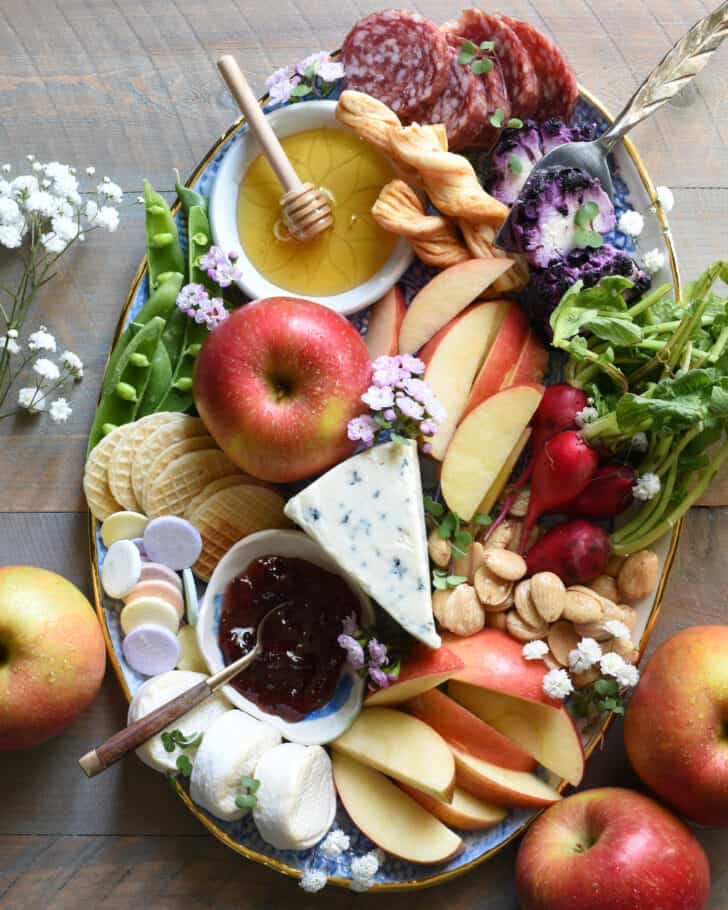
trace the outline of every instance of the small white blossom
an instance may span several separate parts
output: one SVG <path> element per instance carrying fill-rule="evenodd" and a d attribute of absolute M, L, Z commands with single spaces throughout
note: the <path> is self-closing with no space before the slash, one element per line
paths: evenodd
<path fill-rule="evenodd" d="M 37 177 L 30 175 L 16 177 L 10 184 L 12 194 L 19 199 L 26 199 L 32 194 L 38 191 L 39 187 Z"/>
<path fill-rule="evenodd" d="M 80 380 L 84 374 L 82 360 L 74 353 L 67 350 L 61 356 L 61 361 L 64 367 L 71 373 L 75 380 Z"/>
<path fill-rule="evenodd" d="M 123 198 L 123 192 L 120 186 L 112 181 L 108 178 L 105 178 L 103 182 L 97 186 L 97 190 L 100 196 L 117 204 L 121 202 Z"/>
<path fill-rule="evenodd" d="M 35 161 L 35 155 L 33 154 L 28 154 L 25 156 L 27 161 L 31 162 Z"/>
<path fill-rule="evenodd" d="M 82 201 L 78 192 L 78 182 L 71 168 L 67 165 L 56 162 L 51 162 L 45 165 L 44 170 L 50 192 L 57 196 L 73 202 L 78 205 Z"/>
<path fill-rule="evenodd" d="M 136 204 L 143 205 L 145 202 L 144 197 L 140 195 L 141 196 L 137 196 L 136 201 L 135 199 Z"/>
<path fill-rule="evenodd" d="M 568 657 L 568 663 L 570 668 L 573 672 L 580 673 L 587 671 L 600 659 L 602 654 L 600 645 L 595 639 L 587 637 L 581 639 L 576 649 L 570 651 Z"/>
<path fill-rule="evenodd" d="M 57 199 L 46 190 L 39 190 L 30 194 L 24 205 L 26 211 L 31 213 L 36 212 L 44 217 L 50 217 L 57 212 Z"/>
<path fill-rule="evenodd" d="M 631 640 L 631 634 L 629 629 L 624 622 L 617 620 L 610 620 L 603 623 L 602 628 L 612 636 L 618 639 Z"/>
<path fill-rule="evenodd" d="M 616 679 L 620 687 L 635 687 L 639 681 L 640 675 L 639 671 L 636 666 L 626 663 L 616 677 Z"/>
<path fill-rule="evenodd" d="M 16 225 L 21 224 L 24 220 L 21 210 L 16 201 L 12 197 L 6 196 L 0 196 L 0 222 L 6 225 Z"/>
<path fill-rule="evenodd" d="M 642 432 L 638 432 L 632 436 L 631 443 L 631 447 L 637 452 L 646 452 L 649 444 L 646 433 Z"/>
<path fill-rule="evenodd" d="M 42 170 L 43 165 L 39 162 L 35 161 L 32 165 L 32 170 L 35 172 Z"/>
<path fill-rule="evenodd" d="M 94 200 L 88 200 L 85 205 L 84 212 L 85 216 L 89 222 L 93 222 L 96 217 L 98 213 L 99 209 L 98 203 Z"/>
<path fill-rule="evenodd" d="M 65 423 L 72 413 L 72 409 L 69 405 L 67 399 L 64 397 L 59 397 L 50 404 L 49 410 L 49 414 L 52 420 L 57 423 Z"/>
<path fill-rule="evenodd" d="M 40 326 L 38 330 L 30 334 L 28 338 L 28 346 L 31 351 L 46 351 L 55 352 L 57 347 L 55 337 L 47 331 L 45 326 Z"/>
<path fill-rule="evenodd" d="M 361 400 L 373 410 L 381 410 L 393 406 L 394 402 L 394 395 L 392 389 L 388 387 L 384 387 L 370 386 L 368 390 L 361 396 Z"/>
<path fill-rule="evenodd" d="M 33 371 L 43 379 L 53 382 L 57 380 L 60 376 L 60 371 L 57 365 L 52 361 L 46 358 L 39 358 L 33 365 Z"/>
<path fill-rule="evenodd" d="M 89 166 L 85 169 L 85 173 L 89 176 L 93 176 L 96 172 L 96 170 L 94 166 Z"/>
<path fill-rule="evenodd" d="M 322 855 L 328 858 L 336 858 L 346 851 L 350 848 L 350 837 L 342 830 L 337 828 L 330 831 L 320 845 L 320 851 Z"/>
<path fill-rule="evenodd" d="M 22 242 L 24 231 L 15 225 L 0 225 L 0 245 L 10 249 L 18 248 Z"/>
<path fill-rule="evenodd" d="M 548 644 L 541 640 L 534 640 L 523 645 L 522 652 L 524 659 L 529 660 L 538 660 L 543 658 L 548 653 L 549 649 Z"/>
<path fill-rule="evenodd" d="M 618 230 L 625 234 L 636 237 L 641 234 L 644 227 L 644 219 L 641 214 L 633 210 L 628 210 L 620 216 L 618 223 Z"/>
<path fill-rule="evenodd" d="M 599 416 L 598 411 L 595 407 L 588 406 L 575 413 L 574 421 L 579 428 L 583 428 L 587 424 L 596 420 Z"/>
<path fill-rule="evenodd" d="M 13 355 L 18 353 L 21 351 L 21 347 L 10 334 L 13 330 L 10 330 L 7 337 L 3 336 L 0 336 L 0 357 L 6 350 L 9 355 Z"/>
<path fill-rule="evenodd" d="M 566 670 L 561 668 L 551 670 L 544 676 L 543 683 L 543 691 L 550 697 L 556 699 L 563 699 L 573 692 L 573 684 Z"/>
<path fill-rule="evenodd" d="M 66 241 L 70 241 L 78 235 L 78 222 L 73 218 L 63 214 L 56 216 L 52 219 L 51 226 L 54 233 L 60 238 Z"/>
<path fill-rule="evenodd" d="M 7 163 L 4 163 L 0 169 L 1 171 L 5 173 L 10 173 L 10 172 L 12 168 L 11 164 Z"/>
<path fill-rule="evenodd" d="M 117 209 L 112 206 L 102 206 L 98 211 L 94 223 L 110 232 L 114 232 L 118 228 L 119 222 L 119 213 Z"/>
<path fill-rule="evenodd" d="M 635 499 L 642 501 L 648 501 L 654 498 L 660 492 L 661 484 L 659 476 L 654 473 L 648 472 L 638 477 L 636 482 L 632 487 L 632 493 Z"/>
<path fill-rule="evenodd" d="M 327 883 L 328 877 L 324 870 L 310 868 L 305 870 L 298 885 L 307 893 L 315 893 L 323 889 Z"/>
<path fill-rule="evenodd" d="M 361 856 L 355 857 L 351 860 L 351 869 L 352 881 L 350 886 L 352 890 L 361 892 L 369 889 L 373 883 L 373 879 L 379 869 L 380 861 L 376 851 L 372 851 Z"/>
<path fill-rule="evenodd" d="M 18 335 L 19 334 L 17 329 L 11 328 L 10 330 L 9 328 L 7 334 L 9 338 L 12 338 L 17 339 Z"/>
<path fill-rule="evenodd" d="M 636 667 L 628 663 L 619 655 L 611 651 L 600 659 L 600 669 L 603 674 L 615 678 L 620 687 L 630 687 L 635 685 L 639 679 L 639 672 Z"/>
<path fill-rule="evenodd" d="M 20 389 L 18 393 L 18 406 L 26 410 L 31 414 L 36 414 L 41 412 L 45 409 L 46 403 L 43 395 L 37 387 L 26 387 Z"/>
<path fill-rule="evenodd" d="M 654 275 L 664 267 L 666 259 L 664 254 L 659 249 L 655 248 L 646 253 L 644 256 L 644 264 L 647 271 L 652 275 Z"/>
<path fill-rule="evenodd" d="M 674 195 L 671 189 L 667 186 L 661 185 L 656 188 L 656 195 L 658 203 L 665 213 L 671 212 L 674 207 L 675 201 Z"/>

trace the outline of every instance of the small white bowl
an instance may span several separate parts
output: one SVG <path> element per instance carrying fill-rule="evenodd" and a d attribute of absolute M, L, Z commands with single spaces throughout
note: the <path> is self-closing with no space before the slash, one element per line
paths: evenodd
<path fill-rule="evenodd" d="M 218 632 L 224 592 L 229 582 L 246 569 L 254 559 L 269 555 L 301 558 L 343 578 L 359 600 L 362 624 L 368 626 L 374 623 L 374 612 L 368 597 L 321 547 L 301 532 L 289 530 L 268 530 L 249 535 L 231 548 L 218 564 L 209 582 L 200 608 L 196 631 L 198 646 L 211 674 L 218 672 L 225 666 L 218 641 Z M 340 676 L 335 693 L 328 703 L 299 722 L 290 723 L 273 714 L 264 712 L 229 685 L 224 687 L 223 692 L 230 702 L 247 713 L 275 727 L 288 740 L 308 745 L 326 743 L 341 735 L 351 724 L 359 712 L 364 695 L 364 682 L 356 671 L 345 665 Z"/>
<path fill-rule="evenodd" d="M 262 276 L 252 264 L 242 248 L 237 223 L 237 204 L 240 184 L 248 168 L 261 150 L 258 142 L 248 130 L 235 136 L 231 149 L 225 154 L 216 176 L 209 199 L 210 224 L 215 243 L 226 250 L 235 250 L 239 255 L 238 263 L 243 275 L 238 283 L 244 293 L 254 299 L 275 296 L 300 296 L 326 306 L 344 315 L 350 315 L 366 307 L 381 297 L 398 281 L 413 259 L 413 252 L 406 240 L 400 238 L 388 260 L 369 280 L 348 291 L 333 295 L 321 296 L 294 293 L 276 285 Z M 322 100 L 294 104 L 280 108 L 267 115 L 268 120 L 279 139 L 306 130 L 324 128 L 347 129 L 335 119 L 336 102 Z"/>

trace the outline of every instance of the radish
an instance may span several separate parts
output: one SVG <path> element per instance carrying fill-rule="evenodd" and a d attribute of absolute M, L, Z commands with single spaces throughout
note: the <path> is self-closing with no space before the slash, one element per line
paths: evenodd
<path fill-rule="evenodd" d="M 532 529 L 541 514 L 558 509 L 579 495 L 592 479 L 599 465 L 599 454 L 585 442 L 578 431 L 566 430 L 558 433 L 546 442 L 542 450 L 535 454 L 531 476 L 531 493 L 522 532 L 520 552 L 523 553 Z"/>
<path fill-rule="evenodd" d="M 605 570 L 610 552 L 610 539 L 606 532 L 600 527 L 583 520 L 574 520 L 551 529 L 531 548 L 525 557 L 529 575 L 547 571 L 555 573 L 567 585 L 590 583 Z"/>
<path fill-rule="evenodd" d="M 549 439 L 563 430 L 576 428 L 576 414 L 587 406 L 587 399 L 584 391 L 563 383 L 547 387 L 539 406 L 534 415 L 531 422 L 533 430 L 530 442 L 534 453 L 538 453 Z"/>
<path fill-rule="evenodd" d="M 599 467 L 583 491 L 575 498 L 562 507 L 562 512 L 585 517 L 602 519 L 613 518 L 625 511 L 631 504 L 633 500 L 632 488 L 636 478 L 634 470 L 627 465 L 606 465 Z"/>

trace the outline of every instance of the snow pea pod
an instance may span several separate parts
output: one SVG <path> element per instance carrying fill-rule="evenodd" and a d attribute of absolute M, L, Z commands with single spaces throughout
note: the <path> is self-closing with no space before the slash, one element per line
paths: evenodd
<path fill-rule="evenodd" d="M 172 272 L 185 273 L 184 257 L 180 246 L 176 223 L 164 198 L 154 190 L 149 181 L 144 180 L 145 224 L 147 243 L 147 255 L 150 285 L 152 291 L 158 286 L 161 276 Z"/>
<path fill-rule="evenodd" d="M 101 397 L 90 433 L 87 451 L 91 451 L 104 435 L 106 425 L 118 426 L 135 420 L 138 408 L 144 396 L 151 372 L 153 359 L 165 325 L 165 320 L 157 315 L 144 325 L 134 324 L 136 332 L 118 358 L 112 370 L 107 369 L 102 386 Z"/>
<path fill-rule="evenodd" d="M 150 374 L 143 397 L 137 411 L 136 418 L 140 418 L 156 411 L 167 391 L 172 379 L 172 364 L 166 348 L 161 338 L 152 357 Z"/>
<path fill-rule="evenodd" d="M 174 365 L 172 379 L 167 393 L 159 406 L 158 410 L 165 411 L 187 411 L 193 403 L 192 384 L 192 379 L 195 363 L 201 346 L 209 332 L 205 324 L 199 324 L 185 316 L 186 324 L 184 335 L 179 357 Z"/>
<path fill-rule="evenodd" d="M 220 287 L 200 267 L 200 260 L 203 255 L 208 252 L 212 244 L 210 225 L 206 212 L 199 206 L 195 205 L 190 208 L 188 215 L 188 272 L 190 282 L 203 284 L 206 288 L 211 297 L 218 297 L 222 294 Z"/>
<path fill-rule="evenodd" d="M 200 206 L 206 213 L 207 209 L 207 201 L 206 197 L 189 187 L 183 186 L 178 178 L 175 184 L 175 189 L 182 205 L 183 210 L 188 217 L 190 209 L 194 206 Z"/>

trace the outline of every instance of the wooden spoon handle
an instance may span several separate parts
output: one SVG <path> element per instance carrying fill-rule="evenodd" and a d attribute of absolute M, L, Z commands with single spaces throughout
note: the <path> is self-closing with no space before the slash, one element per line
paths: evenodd
<path fill-rule="evenodd" d="M 211 690 L 206 679 L 197 684 L 112 736 L 104 743 L 79 759 L 79 765 L 88 777 L 95 776 L 141 745 L 211 695 Z"/>
<path fill-rule="evenodd" d="M 269 162 L 286 192 L 298 190 L 302 187 L 302 183 L 292 166 L 278 139 L 269 124 L 263 112 L 235 58 L 231 55 L 225 55 L 217 61 L 218 69 L 242 112 L 246 118 L 251 129 L 262 147 L 264 155 Z"/>

